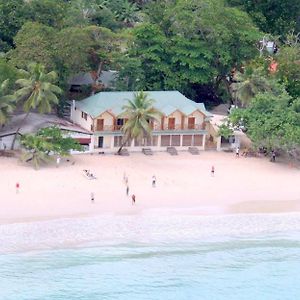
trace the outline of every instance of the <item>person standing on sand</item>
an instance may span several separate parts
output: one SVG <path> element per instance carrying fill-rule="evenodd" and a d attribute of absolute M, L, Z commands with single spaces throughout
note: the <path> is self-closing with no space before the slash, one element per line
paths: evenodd
<path fill-rule="evenodd" d="M 156 187 L 156 177 L 154 174 L 152 177 L 152 187 Z"/>
<path fill-rule="evenodd" d="M 128 197 L 129 193 L 129 187 L 127 183 L 126 190 L 126 194 Z"/>
<path fill-rule="evenodd" d="M 272 150 L 271 155 L 271 161 L 274 162 L 276 161 L 276 154 L 274 150 Z"/>
<path fill-rule="evenodd" d="M 56 167 L 58 168 L 60 164 L 60 158 L 61 160 L 60 156 L 57 156 L 56 163 Z"/>
<path fill-rule="evenodd" d="M 211 176 L 214 177 L 215 169 L 215 167 L 213 165 L 211 168 Z"/>
<path fill-rule="evenodd" d="M 18 194 L 19 193 L 20 185 L 17 181 L 16 186 L 16 193 Z"/>
<path fill-rule="evenodd" d="M 135 205 L 136 198 L 134 194 L 132 194 L 132 205 Z"/>
<path fill-rule="evenodd" d="M 236 158 L 240 158 L 239 157 L 240 148 L 238 146 L 236 149 Z"/>

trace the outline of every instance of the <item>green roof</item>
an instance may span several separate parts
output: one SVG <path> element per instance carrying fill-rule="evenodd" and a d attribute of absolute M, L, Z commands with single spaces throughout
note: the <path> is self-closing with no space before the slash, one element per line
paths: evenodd
<path fill-rule="evenodd" d="M 133 99 L 136 92 L 132 91 L 126 92 L 100 92 L 81 101 L 76 101 L 76 107 L 90 115 L 92 118 L 96 118 L 103 112 L 107 111 L 117 116 L 122 112 L 122 108 L 125 103 L 129 100 Z M 204 103 L 197 103 L 189 99 L 177 91 L 145 91 L 148 95 L 148 97 L 154 100 L 154 107 L 159 110 L 166 115 L 171 115 L 174 111 L 178 110 L 187 115 L 192 113 L 197 110 L 201 111 L 203 113 L 208 117 L 212 115 L 205 109 Z"/>

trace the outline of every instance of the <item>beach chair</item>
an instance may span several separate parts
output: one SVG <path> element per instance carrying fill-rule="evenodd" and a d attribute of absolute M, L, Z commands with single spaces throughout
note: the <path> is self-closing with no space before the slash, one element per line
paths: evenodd
<path fill-rule="evenodd" d="M 178 155 L 178 153 L 175 147 L 167 147 L 167 151 L 170 155 L 175 156 L 173 155 Z"/>
<path fill-rule="evenodd" d="M 153 153 L 151 149 L 152 148 L 142 148 L 142 152 L 146 155 L 153 155 Z"/>
<path fill-rule="evenodd" d="M 196 147 L 189 147 L 188 150 L 192 155 L 199 155 L 200 153 L 199 149 Z"/>

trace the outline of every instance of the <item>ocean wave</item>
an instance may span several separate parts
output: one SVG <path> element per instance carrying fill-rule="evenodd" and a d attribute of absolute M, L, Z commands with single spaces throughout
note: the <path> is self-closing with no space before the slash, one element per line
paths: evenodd
<path fill-rule="evenodd" d="M 192 243 L 196 241 L 211 242 L 239 239 L 268 239 L 285 237 L 284 239 L 299 237 L 300 227 L 300 213 L 276 214 L 257 214 L 213 215 L 209 216 L 195 215 L 188 213 L 161 212 L 154 210 L 136 215 L 102 215 L 89 217 L 69 218 L 41 221 L 0 225 L 0 253 L 25 252 L 34 250 L 61 249 L 67 248 L 88 247 L 130 243 L 149 244 Z"/>

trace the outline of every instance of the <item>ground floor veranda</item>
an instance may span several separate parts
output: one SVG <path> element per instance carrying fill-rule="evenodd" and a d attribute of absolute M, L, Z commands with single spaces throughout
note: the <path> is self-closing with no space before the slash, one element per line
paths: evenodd
<path fill-rule="evenodd" d="M 172 134 L 156 134 L 142 140 L 143 141 L 136 140 L 132 140 L 127 142 L 124 146 L 130 151 L 141 151 L 144 147 L 150 148 L 155 151 L 164 151 L 168 147 L 174 147 L 178 150 L 186 150 L 190 147 L 196 147 L 200 150 L 204 150 L 206 142 L 206 133 L 194 133 L 190 134 L 186 133 L 174 133 Z M 96 151 L 111 152 L 116 151 L 122 145 L 123 141 L 123 136 L 120 134 L 115 134 L 113 135 L 93 135 L 88 146 L 90 152 Z"/>

